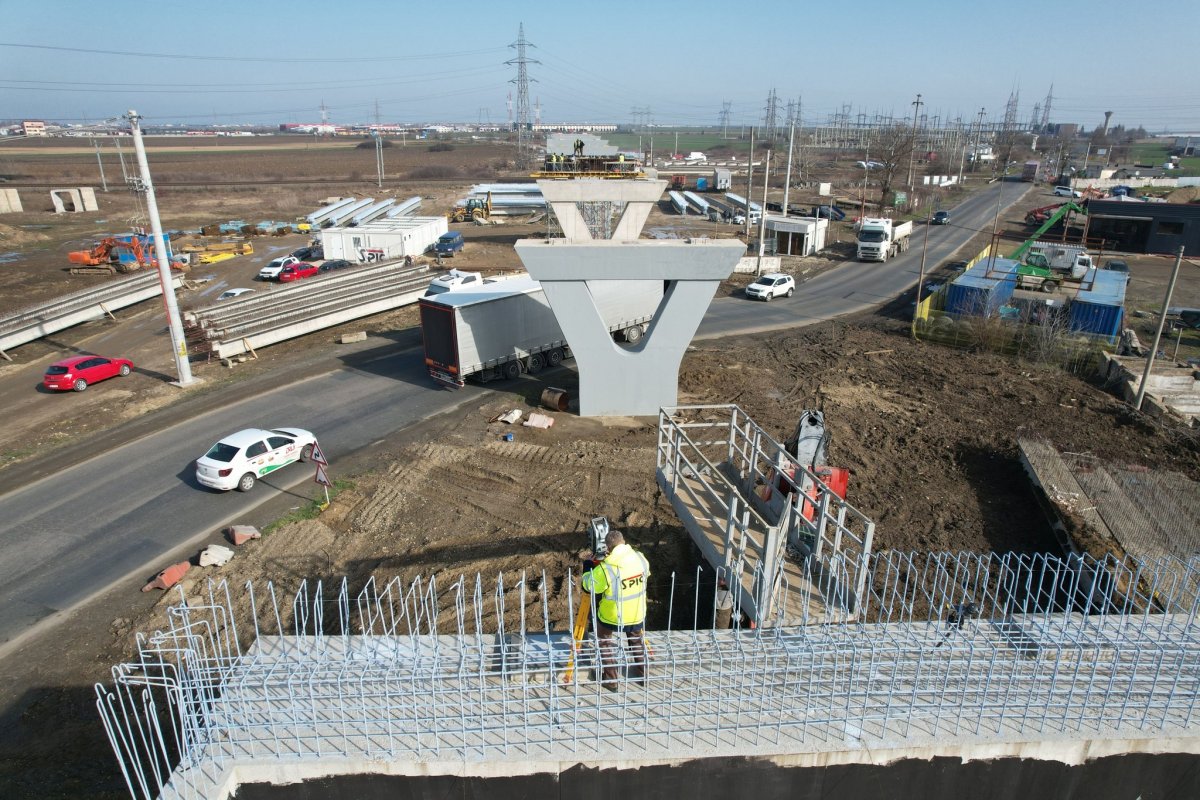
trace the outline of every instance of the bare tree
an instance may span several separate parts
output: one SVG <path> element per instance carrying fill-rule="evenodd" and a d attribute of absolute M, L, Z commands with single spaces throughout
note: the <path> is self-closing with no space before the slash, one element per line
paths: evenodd
<path fill-rule="evenodd" d="M 898 175 L 903 176 L 912 158 L 915 145 L 915 132 L 911 126 L 898 123 L 891 126 L 878 129 L 871 136 L 868 148 L 870 163 L 879 164 L 870 172 L 879 181 L 880 193 L 879 200 L 881 209 L 888 205 L 888 200 Z"/>

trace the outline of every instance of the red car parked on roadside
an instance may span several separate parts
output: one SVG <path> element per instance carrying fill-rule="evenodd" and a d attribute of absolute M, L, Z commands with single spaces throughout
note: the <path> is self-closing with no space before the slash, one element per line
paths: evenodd
<path fill-rule="evenodd" d="M 83 355 L 60 361 L 50 366 L 44 375 L 43 384 L 47 389 L 82 392 L 91 384 L 117 376 L 128 376 L 133 369 L 133 362 L 127 359 L 113 359 L 92 355 Z"/>
<path fill-rule="evenodd" d="M 279 282 L 290 282 L 317 275 L 320 271 L 319 267 L 306 262 L 301 262 L 285 266 L 281 271 L 278 278 Z"/>

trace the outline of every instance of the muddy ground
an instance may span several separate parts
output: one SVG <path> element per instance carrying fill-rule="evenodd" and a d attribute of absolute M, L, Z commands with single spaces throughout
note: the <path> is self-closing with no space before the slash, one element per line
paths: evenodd
<path fill-rule="evenodd" d="M 1063 450 L 1178 472 L 1200 481 L 1200 449 L 1194 432 L 1134 413 L 1103 385 L 1047 367 L 985 353 L 949 350 L 910 339 L 911 297 L 870 314 L 793 331 L 697 342 L 685 358 L 680 378 L 680 403 L 737 403 L 768 431 L 784 438 L 803 408 L 823 408 L 832 436 L 829 461 L 852 470 L 849 500 L 877 522 L 875 549 L 1053 551 L 1056 545 L 1017 460 L 1016 439 L 1026 435 L 1043 435 Z M 340 465 L 337 474 L 348 482 L 328 510 L 319 517 L 278 527 L 245 547 L 226 568 L 192 569 L 183 589 L 201 592 L 208 577 L 228 580 L 232 586 L 270 580 L 289 592 L 304 578 L 347 578 L 352 586 L 435 574 L 443 587 L 462 574 L 546 577 L 547 606 L 554 628 L 568 627 L 565 572 L 577 567 L 589 518 L 604 514 L 624 529 L 653 565 L 651 625 L 665 625 L 672 571 L 686 590 L 698 564 L 681 525 L 654 485 L 654 419 L 597 420 L 556 412 L 554 427 L 538 430 L 489 421 L 506 409 L 534 410 L 544 382 L 526 378 Z M 107 680 L 109 665 L 133 656 L 136 634 L 162 627 L 167 597 L 138 593 L 139 585 L 122 585 L 0 663 L 0 781 L 6 797 L 123 797 L 124 789 L 96 715 L 92 683 Z M 278 346 L 234 370 L 199 364 L 214 392 L 322 355 L 311 339 Z M 235 216 L 266 218 L 311 210 L 316 188 L 300 200 L 262 209 L 263 196 L 229 194 L 195 212 L 179 210 L 177 224 Z M 530 233 L 468 227 L 480 246 L 458 264 L 503 269 L 511 255 L 506 238 Z M 20 268 L 33 286 L 40 262 L 46 272 L 74 230 L 23 246 L 33 254 Z M 171 404 L 169 391 L 158 397 L 150 379 L 119 403 L 107 423 L 145 411 L 138 403 Z M 10 369 L 23 380 L 56 353 L 54 342 L 20 348 Z M 1134 265 L 1147 308 L 1166 279 L 1165 264 Z M 263 526 L 306 500 L 293 494 L 267 504 L 244 522 Z M 380 333 L 413 325 L 411 309 L 351 326 Z M 58 339 L 58 347 L 83 347 L 109 328 L 83 326 Z M 831 258 L 785 264 L 806 280 L 837 261 Z M 95 433 L 82 421 L 57 420 L 65 436 Z M 231 280 L 257 269 L 257 263 L 227 264 Z M 572 371 L 544 378 L 573 392 Z M 744 278 L 727 282 L 723 292 L 736 295 Z"/>

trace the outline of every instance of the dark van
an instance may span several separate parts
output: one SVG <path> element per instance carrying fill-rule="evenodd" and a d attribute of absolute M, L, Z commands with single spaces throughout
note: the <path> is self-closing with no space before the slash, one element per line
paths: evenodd
<path fill-rule="evenodd" d="M 462 234 L 456 231 L 451 231 L 440 236 L 435 245 L 435 250 L 436 254 L 446 257 L 452 257 L 464 248 L 464 240 Z"/>

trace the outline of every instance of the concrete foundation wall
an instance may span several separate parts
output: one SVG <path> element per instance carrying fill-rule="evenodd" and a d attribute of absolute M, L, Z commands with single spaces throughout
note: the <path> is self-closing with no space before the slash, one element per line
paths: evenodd
<path fill-rule="evenodd" d="M 0 213 L 19 213 L 23 211 L 23 207 L 17 190 L 12 188 L 0 189 Z"/>
<path fill-rule="evenodd" d="M 621 769 L 573 764 L 554 772 L 489 777 L 346 775 L 286 785 L 245 784 L 236 792 L 238 800 L 357 800 L 446 797 L 497 800 L 533 798 L 577 800 L 715 798 L 757 797 L 833 800 L 1027 800 L 1035 797 L 1062 800 L 1111 800 L 1200 797 L 1200 758 L 1186 754 L 1152 755 L 1136 754 L 1106 757 L 1077 766 L 1055 761 L 1009 758 L 964 762 L 956 757 L 908 758 L 885 765 L 863 764 L 819 766 L 791 766 L 767 759 L 715 758 Z"/>

